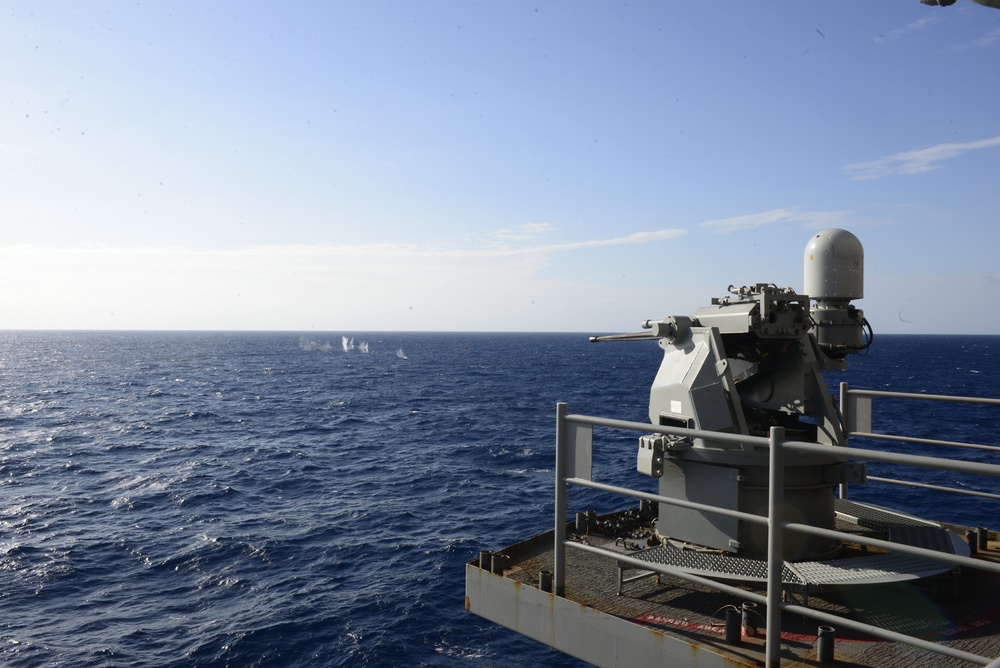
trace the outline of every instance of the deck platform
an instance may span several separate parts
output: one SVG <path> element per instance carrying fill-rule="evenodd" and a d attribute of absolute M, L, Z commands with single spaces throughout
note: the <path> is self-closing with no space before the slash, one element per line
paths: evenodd
<path fill-rule="evenodd" d="M 725 611 L 742 607 L 744 600 L 671 576 L 626 577 L 614 558 L 568 548 L 565 597 L 538 590 L 540 572 L 553 570 L 553 535 L 549 532 L 502 550 L 503 575 L 497 575 L 473 562 L 467 566 L 467 609 L 586 661 L 601 665 L 633 665 L 764 666 L 764 612 L 747 614 L 752 623 L 736 645 L 725 641 Z M 785 565 L 786 596 L 795 603 L 986 656 L 1000 656 L 1000 575 L 969 568 L 959 570 L 938 562 L 907 557 L 857 545 L 845 544 L 844 554 L 831 561 Z M 666 564 L 689 558 L 686 567 L 739 586 L 749 592 L 763 593 L 763 578 L 754 574 L 760 564 L 748 559 L 737 565 L 748 572 L 731 575 L 732 562 L 719 571 L 719 562 L 728 558 L 718 553 L 692 553 L 674 546 L 643 546 L 642 527 L 629 539 L 603 534 L 600 526 L 620 525 L 620 513 L 602 517 L 594 530 L 572 537 L 577 541 L 635 558 Z M 835 666 L 970 666 L 969 662 L 851 632 L 836 631 Z M 905 515 L 881 516 L 876 508 L 870 516 L 846 504 L 838 508 L 837 530 L 877 536 L 896 532 L 893 540 L 952 552 L 956 546 L 953 534 L 920 519 L 910 523 Z M 820 666 L 817 651 L 818 621 L 786 612 L 782 616 L 782 666 Z M 975 557 L 1000 563 L 1000 544 L 993 540 Z"/>

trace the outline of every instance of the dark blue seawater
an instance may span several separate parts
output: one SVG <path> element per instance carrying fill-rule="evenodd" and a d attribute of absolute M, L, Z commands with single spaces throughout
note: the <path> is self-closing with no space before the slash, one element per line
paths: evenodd
<path fill-rule="evenodd" d="M 351 334 L 356 348 L 344 351 L 340 334 L 240 333 L 114 333 L 4 332 L 0 338 L 0 659 L 6 666 L 437 666 L 576 665 L 574 661 L 464 612 L 464 565 L 484 549 L 495 549 L 551 527 L 554 404 L 566 400 L 572 411 L 645 421 L 648 389 L 662 355 L 654 343 L 590 344 L 579 334 Z M 1000 364 L 1000 337 L 879 337 L 872 352 L 829 380 L 874 389 L 997 396 L 994 381 Z M 1000 528 L 994 503 L 948 500 L 949 517 L 940 517 L 942 501 L 927 492 L 877 490 L 873 484 L 854 492 L 922 515 Z M 997 443 L 997 416 L 966 407 L 908 411 L 904 419 L 942 438 Z M 594 475 L 608 482 L 636 482 L 634 435 L 602 442 L 606 453 Z M 961 482 L 946 474 L 946 482 L 993 490 L 992 481 Z M 876 426 L 890 432 L 903 423 Z"/>

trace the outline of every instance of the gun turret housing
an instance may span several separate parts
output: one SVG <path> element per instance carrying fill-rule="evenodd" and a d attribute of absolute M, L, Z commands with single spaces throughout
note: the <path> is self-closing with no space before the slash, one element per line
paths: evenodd
<path fill-rule="evenodd" d="M 728 297 L 718 298 L 689 317 L 675 316 L 643 323 L 644 333 L 591 338 L 595 341 L 657 339 L 665 354 L 650 391 L 649 416 L 651 424 L 748 436 L 767 436 L 771 426 L 783 427 L 788 438 L 831 446 L 828 454 L 787 453 L 784 496 L 788 515 L 796 521 L 830 529 L 834 524 L 834 489 L 845 475 L 853 475 L 839 446 L 846 446 L 846 436 L 821 371 L 846 368 L 845 356 L 864 350 L 871 342 L 871 331 L 862 314 L 850 301 L 863 297 L 863 247 L 852 233 L 837 229 L 820 232 L 810 240 L 805 253 L 805 294 L 763 282 L 740 288 L 730 286 Z M 760 515 L 767 514 L 768 454 L 751 443 L 655 435 L 641 438 L 636 467 L 644 474 L 659 478 L 660 496 L 711 504 Z M 705 548 L 758 556 L 766 551 L 766 530 L 726 517 L 662 503 L 657 530 L 665 537 Z M 838 541 L 800 535 L 786 542 L 785 558 L 795 560 L 823 557 L 841 548 Z"/>

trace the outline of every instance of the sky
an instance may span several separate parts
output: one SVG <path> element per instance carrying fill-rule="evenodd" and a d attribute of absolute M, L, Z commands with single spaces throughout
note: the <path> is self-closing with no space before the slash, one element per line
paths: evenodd
<path fill-rule="evenodd" d="M 1000 11 L 964 0 L 943 8 L 911 0 L 774 0 L 766 3 L 589 0 L 364 2 L 9 0 L 0 7 L 0 329 L 635 332 L 643 320 L 690 314 L 734 286 L 768 283 L 802 289 L 803 251 L 813 233 L 830 228 L 849 229 L 865 246 L 865 297 L 856 302 L 878 333 L 1000 334 Z"/>

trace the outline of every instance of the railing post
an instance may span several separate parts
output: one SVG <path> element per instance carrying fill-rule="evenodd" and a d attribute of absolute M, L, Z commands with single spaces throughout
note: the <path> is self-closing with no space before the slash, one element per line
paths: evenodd
<path fill-rule="evenodd" d="M 780 664 L 781 629 L 781 608 L 783 556 L 783 514 L 782 510 L 784 503 L 784 460 L 783 443 L 785 439 L 785 430 L 781 427 L 771 427 L 769 436 L 768 542 L 766 631 L 765 660 L 767 668 L 777 668 Z"/>
<path fill-rule="evenodd" d="M 848 414 L 849 408 L 849 402 L 848 397 L 849 395 L 847 382 L 840 382 L 839 389 L 840 417 L 842 421 L 841 428 L 849 442 L 849 425 L 851 421 Z M 839 499 L 848 499 L 848 484 L 845 478 L 841 480 L 839 487 Z"/>
<path fill-rule="evenodd" d="M 556 448 L 555 477 L 556 479 L 555 494 L 554 558 L 553 575 L 553 590 L 556 596 L 564 596 L 566 579 L 565 566 L 566 515 L 567 510 L 565 474 L 567 453 L 567 431 L 565 418 L 568 413 L 568 407 L 566 403 L 560 401 L 557 405 Z"/>

